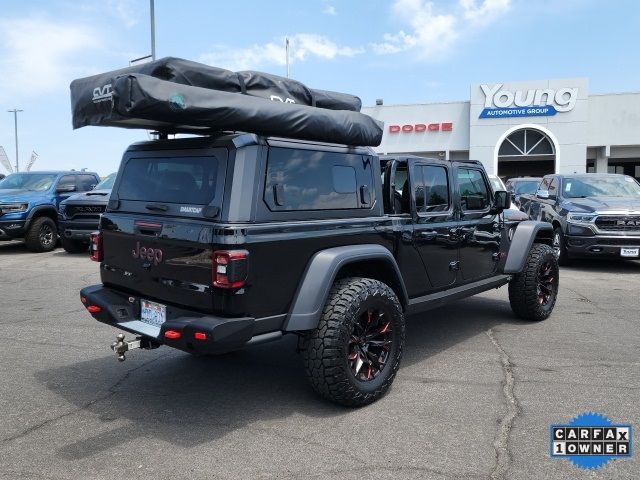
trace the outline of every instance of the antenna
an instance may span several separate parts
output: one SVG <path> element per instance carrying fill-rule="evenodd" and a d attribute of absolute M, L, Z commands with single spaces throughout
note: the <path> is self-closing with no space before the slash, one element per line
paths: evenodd
<path fill-rule="evenodd" d="M 0 148 L 0 164 L 6 169 L 8 173 L 13 173 L 13 169 L 11 164 L 3 147 L 1 145 Z"/>
<path fill-rule="evenodd" d="M 39 156 L 35 151 L 32 151 L 32 153 L 29 161 L 26 168 L 26 171 L 29 172 Z"/>

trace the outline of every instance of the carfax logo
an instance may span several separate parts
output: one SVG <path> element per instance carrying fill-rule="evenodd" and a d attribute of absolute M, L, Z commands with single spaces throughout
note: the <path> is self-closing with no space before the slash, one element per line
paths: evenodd
<path fill-rule="evenodd" d="M 579 467 L 587 469 L 599 468 L 607 464 L 613 458 L 630 458 L 632 450 L 632 425 L 615 425 L 606 417 L 597 413 L 588 412 L 577 416 L 567 425 L 552 425 L 550 429 L 550 454 L 552 458 L 566 458 Z"/>

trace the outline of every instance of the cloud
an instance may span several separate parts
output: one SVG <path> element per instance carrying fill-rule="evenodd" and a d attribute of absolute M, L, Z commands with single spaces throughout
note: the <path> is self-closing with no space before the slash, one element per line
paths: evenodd
<path fill-rule="evenodd" d="M 323 8 L 323 13 L 329 15 L 334 16 L 338 15 L 337 14 L 336 8 L 332 5 L 326 5 L 324 9 Z"/>
<path fill-rule="evenodd" d="M 11 98 L 17 96 L 34 96 L 56 90 L 68 84 L 68 81 L 82 71 L 74 65 L 74 55 L 99 46 L 99 39 L 95 32 L 84 25 L 60 22 L 53 22 L 47 19 L 35 18 L 0 19 L 0 93 L 0 98 Z"/>
<path fill-rule="evenodd" d="M 282 37 L 262 45 L 257 44 L 246 48 L 233 48 L 223 45 L 215 45 L 211 51 L 200 56 L 200 60 L 206 63 L 233 70 L 255 69 L 262 66 L 275 65 L 284 66 L 286 62 L 285 37 Z M 313 58 L 329 60 L 339 57 L 351 57 L 363 53 L 364 49 L 360 47 L 353 47 L 341 46 L 324 36 L 315 34 L 300 33 L 288 37 L 290 42 L 290 63 L 301 62 Z"/>
<path fill-rule="evenodd" d="M 120 19 L 127 28 L 131 28 L 139 23 L 142 13 L 140 7 L 140 3 L 129 0 L 109 0 L 107 4 L 108 8 L 112 15 Z"/>
<path fill-rule="evenodd" d="M 419 58 L 432 58 L 441 55 L 443 51 L 450 49 L 462 36 L 468 34 L 472 30 L 483 27 L 496 20 L 506 12 L 510 5 L 510 0 L 484 0 L 479 3 L 475 0 L 459 0 L 455 6 L 447 11 L 437 12 L 433 2 L 425 0 L 395 0 L 392 9 L 394 14 L 409 27 L 409 31 L 402 30 L 394 34 L 384 34 L 382 42 L 369 45 L 375 53 L 382 55 L 392 54 L 409 51 L 416 51 Z"/>

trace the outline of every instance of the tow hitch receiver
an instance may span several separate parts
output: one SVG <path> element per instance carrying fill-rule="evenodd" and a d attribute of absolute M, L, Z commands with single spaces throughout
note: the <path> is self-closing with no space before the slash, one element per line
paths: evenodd
<path fill-rule="evenodd" d="M 125 341 L 125 335 L 121 333 L 116 336 L 116 341 L 112 343 L 110 347 L 115 353 L 119 361 L 126 361 L 125 353 L 135 349 L 150 349 L 157 348 L 159 345 L 152 342 L 142 337 L 137 337 L 136 340 L 129 342 Z"/>

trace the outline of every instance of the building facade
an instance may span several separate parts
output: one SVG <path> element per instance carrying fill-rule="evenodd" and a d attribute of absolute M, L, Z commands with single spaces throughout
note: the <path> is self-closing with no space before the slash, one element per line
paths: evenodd
<path fill-rule="evenodd" d="M 596 172 L 624 173 L 640 180 L 640 93 L 589 94 L 587 78 L 470 85 L 470 101 L 405 105 L 381 105 L 363 108 L 363 112 L 386 123 L 382 144 L 375 149 L 380 153 L 404 153 L 451 159 L 479 159 L 489 172 L 507 178 L 518 176 L 539 176 L 549 173 L 573 173 Z"/>

